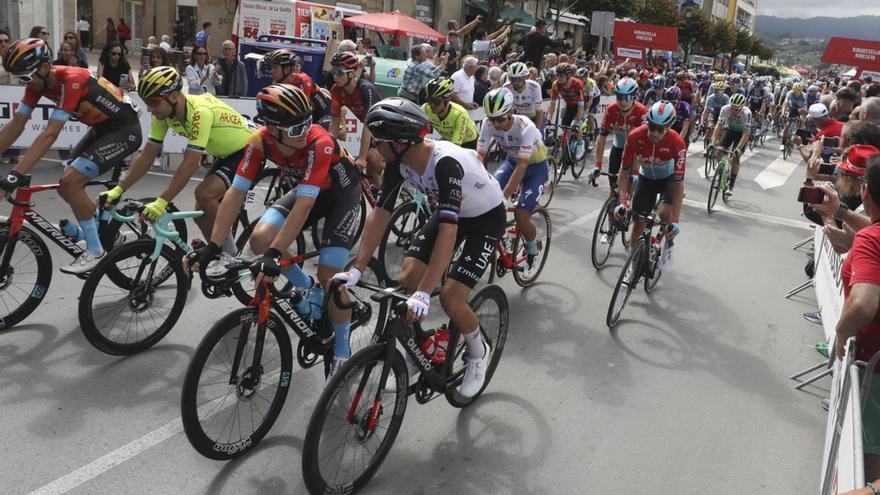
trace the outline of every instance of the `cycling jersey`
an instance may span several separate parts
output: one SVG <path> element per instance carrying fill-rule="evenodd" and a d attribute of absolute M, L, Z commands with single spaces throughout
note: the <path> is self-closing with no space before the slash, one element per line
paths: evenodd
<path fill-rule="evenodd" d="M 691 102 L 694 94 L 696 93 L 697 89 L 696 85 L 690 80 L 686 80 L 679 84 L 675 84 L 681 89 L 682 93 L 681 99 L 687 102 Z"/>
<path fill-rule="evenodd" d="M 746 107 L 742 107 L 739 112 L 735 113 L 731 111 L 732 107 L 729 105 L 725 105 L 721 110 L 717 124 L 722 125 L 723 130 L 738 133 L 742 133 L 750 130 L 751 122 L 751 111 Z"/>
<path fill-rule="evenodd" d="M 674 130 L 679 133 L 682 131 L 684 122 L 690 120 L 692 113 L 692 107 L 688 102 L 681 100 L 675 104 L 676 116 L 675 121 L 671 127 Z"/>
<path fill-rule="evenodd" d="M 726 95 L 722 93 L 720 98 L 713 94 L 708 97 L 706 101 L 706 107 L 709 111 L 710 119 L 713 122 L 717 120 L 723 107 L 729 104 L 730 98 Z"/>
<path fill-rule="evenodd" d="M 764 100 L 770 100 L 772 97 L 770 93 L 764 88 L 755 88 L 749 92 L 748 99 L 750 104 L 758 107 L 763 104 Z"/>
<path fill-rule="evenodd" d="M 243 149 L 252 134 L 247 122 L 236 110 L 209 93 L 198 95 L 185 95 L 186 120 L 182 122 L 173 117 L 159 119 L 152 117 L 149 141 L 158 144 L 163 142 L 169 129 L 188 140 L 187 149 L 224 158 Z"/>
<path fill-rule="evenodd" d="M 105 124 L 112 127 L 122 127 L 139 122 L 136 108 L 121 90 L 105 79 L 92 77 L 88 69 L 68 66 L 54 66 L 55 87 L 38 92 L 29 85 L 25 87 L 25 95 L 16 113 L 30 116 L 42 96 L 56 103 L 56 107 L 50 116 L 50 120 L 76 120 L 88 126 L 95 126 Z"/>
<path fill-rule="evenodd" d="M 347 107 L 361 122 L 365 121 L 367 113 L 370 107 L 377 102 L 382 99 L 375 85 L 363 79 L 359 79 L 356 83 L 354 91 L 350 94 L 340 86 L 334 84 L 331 90 L 332 102 L 332 118 L 338 118 L 342 117 L 342 107 Z"/>
<path fill-rule="evenodd" d="M 508 155 L 516 159 L 527 159 L 530 165 L 543 162 L 547 157 L 547 150 L 540 132 L 530 119 L 521 115 L 512 115 L 513 122 L 509 130 L 503 131 L 496 128 L 488 117 L 483 121 L 477 145 L 477 151 L 485 156 L 493 139 Z"/>
<path fill-rule="evenodd" d="M 516 91 L 510 81 L 503 86 L 509 89 L 513 96 L 514 112 L 520 115 L 524 115 L 530 118 L 534 118 L 538 109 L 542 106 L 543 100 L 540 86 L 536 81 L 526 80 L 522 92 Z"/>
<path fill-rule="evenodd" d="M 551 91 L 551 100 L 555 100 L 562 98 L 565 102 L 567 106 L 584 105 L 584 84 L 578 79 L 571 77 L 567 86 L 560 88 L 558 82 L 559 81 L 553 83 Z"/>
<path fill-rule="evenodd" d="M 655 180 L 672 177 L 677 181 L 684 181 L 687 152 L 684 140 L 678 133 L 669 129 L 659 144 L 653 144 L 648 139 L 648 125 L 643 125 L 630 132 L 627 137 L 623 160 L 625 165 L 632 163 L 632 174 L 637 174 Z"/>
<path fill-rule="evenodd" d="M 799 97 L 795 95 L 793 89 L 787 92 L 785 98 L 785 102 L 788 106 L 791 111 L 796 111 L 803 108 L 807 108 L 807 102 L 806 93 L 802 92 Z"/>
<path fill-rule="evenodd" d="M 300 72 L 291 75 L 291 84 L 301 89 L 306 97 L 310 99 L 313 110 L 312 114 L 313 122 L 318 123 L 331 114 L 332 100 L 328 90 L 316 86 L 311 78 L 308 74 Z"/>
<path fill-rule="evenodd" d="M 698 86 L 698 90 L 704 95 L 711 90 L 711 85 L 712 85 L 711 81 L 707 80 L 704 80 L 700 82 Z"/>
<path fill-rule="evenodd" d="M 385 168 L 378 205 L 389 212 L 393 211 L 401 183 L 406 180 L 437 202 L 440 223 L 457 223 L 459 218 L 465 219 L 477 217 L 502 204 L 503 198 L 501 189 L 496 180 L 486 170 L 477 154 L 472 150 L 465 149 L 445 141 L 427 141 L 433 143 L 434 148 L 425 170 L 421 175 L 402 162 L 398 167 L 390 166 Z"/>
<path fill-rule="evenodd" d="M 584 82 L 585 94 L 587 99 L 591 98 L 595 99 L 601 97 L 601 92 L 596 82 L 591 78 L 587 78 Z"/>
<path fill-rule="evenodd" d="M 821 95 L 817 92 L 810 94 L 808 91 L 807 96 L 807 107 L 819 102 Z"/>
<path fill-rule="evenodd" d="M 460 145 L 476 140 L 478 136 L 475 124 L 465 109 L 460 105 L 454 102 L 450 102 L 448 112 L 445 118 L 441 119 L 437 114 L 432 111 L 430 104 L 427 103 L 423 104 L 422 108 L 428 117 L 434 130 L 440 134 L 443 138 L 455 144 Z"/>
<path fill-rule="evenodd" d="M 650 107 L 654 103 L 660 99 L 660 95 L 657 89 L 652 87 L 646 91 L 640 102 L 646 106 L 646 107 Z"/>
<path fill-rule="evenodd" d="M 604 114 L 603 121 L 600 126 L 599 133 L 602 136 L 606 136 L 613 132 L 614 136 L 613 143 L 613 147 L 618 148 L 623 148 L 626 142 L 626 136 L 632 130 L 642 125 L 647 110 L 646 106 L 638 102 L 634 102 L 633 106 L 628 113 L 624 114 L 620 108 L 618 103 L 608 105 Z"/>

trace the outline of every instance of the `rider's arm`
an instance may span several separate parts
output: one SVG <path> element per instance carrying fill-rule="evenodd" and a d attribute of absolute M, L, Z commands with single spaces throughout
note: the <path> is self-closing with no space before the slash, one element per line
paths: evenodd
<path fill-rule="evenodd" d="M 611 120 L 609 114 L 610 105 L 606 110 L 603 116 L 603 121 L 600 126 L 599 131 L 599 137 L 597 138 L 595 152 L 596 162 L 600 167 L 604 158 L 604 154 L 607 138 L 611 128 Z"/>
<path fill-rule="evenodd" d="M 331 119 L 329 131 L 331 135 L 340 140 L 344 140 L 346 130 L 343 125 L 342 103 L 336 94 L 331 93 Z"/>
<path fill-rule="evenodd" d="M 558 82 L 554 81 L 551 86 L 550 99 L 550 104 L 548 110 L 548 115 L 553 115 L 556 109 L 556 105 L 559 98 L 559 95 L 557 87 L 557 83 Z"/>
<path fill-rule="evenodd" d="M 621 160 L 621 166 L 618 175 L 619 198 L 622 203 L 629 193 L 629 188 L 630 184 L 629 177 L 637 173 L 637 163 L 635 157 L 635 140 L 631 140 L 628 136 L 623 156 Z"/>
<path fill-rule="evenodd" d="M 516 159 L 516 164 L 512 174 L 503 192 L 505 198 L 511 197 L 516 190 L 525 174 L 528 164 L 529 158 L 520 156 Z"/>
<path fill-rule="evenodd" d="M 739 143 L 738 148 L 742 150 L 745 150 L 751 135 L 751 118 L 750 116 L 743 122 L 745 126 L 745 130 L 743 133 Z M 740 112 L 744 112 L 748 109 L 744 108 Z"/>
<path fill-rule="evenodd" d="M 403 179 L 399 166 L 391 166 L 385 168 L 380 192 L 377 199 L 377 207 L 373 208 L 366 220 L 354 266 L 363 273 L 372 256 L 381 241 L 391 216 Z"/>
<path fill-rule="evenodd" d="M 540 129 L 543 122 L 544 115 L 543 104 L 543 100 L 541 96 L 541 90 L 539 85 L 533 85 L 533 100 L 535 107 L 535 122 L 536 126 Z"/>
<path fill-rule="evenodd" d="M 687 150 L 683 139 L 679 138 L 679 150 L 677 154 L 673 176 L 673 200 L 672 204 L 673 208 L 672 223 L 679 223 L 680 215 L 682 207 L 684 195 L 684 181 L 686 168 Z"/>
<path fill-rule="evenodd" d="M 459 162 L 451 157 L 443 157 L 436 163 L 435 174 L 438 187 L 438 202 L 437 213 L 439 221 L 438 233 L 427 268 L 417 289 L 429 293 L 438 285 L 444 272 L 448 266 L 454 250 L 457 231 L 457 224 L 462 196 L 461 185 L 464 175 L 463 168 Z"/>
<path fill-rule="evenodd" d="M 220 246 L 227 237 L 246 198 L 248 192 L 252 187 L 254 181 L 261 170 L 265 167 L 266 159 L 263 147 L 262 132 L 262 128 L 253 133 L 248 140 L 243 157 L 237 168 L 236 173 L 231 187 L 227 190 L 222 199 L 214 220 L 210 241 Z"/>
<path fill-rule="evenodd" d="M 206 153 L 206 150 L 214 123 L 214 114 L 209 108 L 196 106 L 192 111 L 190 137 L 181 163 L 173 177 L 159 197 L 170 202 L 183 190 L 187 183 L 200 166 L 202 156 Z"/>
<path fill-rule="evenodd" d="M 11 121 L 0 129 L 0 152 L 5 152 L 20 136 L 24 130 L 27 123 L 30 118 L 30 113 L 22 113 L 20 105 L 19 111 L 15 113 Z"/>
<path fill-rule="evenodd" d="M 492 140 L 492 135 L 490 129 L 490 122 L 487 117 L 482 123 L 479 134 L 477 144 L 477 151 L 480 156 L 482 161 L 485 163 L 485 158 Z"/>

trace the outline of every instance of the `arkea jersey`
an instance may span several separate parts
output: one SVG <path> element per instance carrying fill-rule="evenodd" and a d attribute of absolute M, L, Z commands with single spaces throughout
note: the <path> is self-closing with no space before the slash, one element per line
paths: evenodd
<path fill-rule="evenodd" d="M 368 111 L 374 104 L 382 99 L 380 94 L 375 85 L 363 79 L 359 79 L 356 83 L 354 91 L 350 94 L 336 84 L 334 84 L 331 90 L 332 102 L 332 118 L 338 118 L 342 117 L 342 108 L 346 107 L 362 122 L 366 121 L 366 116 Z"/>
<path fill-rule="evenodd" d="M 454 102 L 449 102 L 450 107 L 446 116 L 442 119 L 433 111 L 428 103 L 423 104 L 422 109 L 428 117 L 434 130 L 441 135 L 444 139 L 459 145 L 473 141 L 477 139 L 478 135 L 475 124 L 465 109 L 460 105 Z"/>
<path fill-rule="evenodd" d="M 42 96 L 56 103 L 56 108 L 51 115 L 51 120 L 75 120 L 89 126 L 94 126 L 103 124 L 122 127 L 138 122 L 137 110 L 121 90 L 104 78 L 94 79 L 88 69 L 68 66 L 54 66 L 55 87 L 38 92 L 28 85 L 18 113 L 30 115 Z"/>
<path fill-rule="evenodd" d="M 684 180 L 686 164 L 687 150 L 683 138 L 674 130 L 668 130 L 660 143 L 656 144 L 651 143 L 648 138 L 648 125 L 642 125 L 628 134 L 624 151 L 623 164 L 633 164 L 632 174 L 638 174 L 649 179 L 655 180 L 673 177 L 673 180 L 680 181 Z"/>
<path fill-rule="evenodd" d="M 169 129 L 188 140 L 187 149 L 201 153 L 206 153 L 223 158 L 243 149 L 251 135 L 252 131 L 244 117 L 226 103 L 209 93 L 198 95 L 186 95 L 186 119 L 182 122 L 173 117 L 161 119 L 152 116 L 149 142 L 162 144 Z"/>
<path fill-rule="evenodd" d="M 541 106 L 543 102 L 541 91 L 541 86 L 535 81 L 526 79 L 522 92 L 516 91 L 510 81 L 503 86 L 509 89 L 513 96 L 514 110 L 515 114 L 524 115 L 531 118 L 535 117 L 537 111 Z"/>
<path fill-rule="evenodd" d="M 639 102 L 634 102 L 632 107 L 628 113 L 624 114 L 616 102 L 607 106 L 599 131 L 599 135 L 606 136 L 613 132 L 613 147 L 620 149 L 625 146 L 627 136 L 630 131 L 642 125 L 647 111 L 647 107 Z"/>
<path fill-rule="evenodd" d="M 542 162 L 547 159 L 547 150 L 540 132 L 532 121 L 527 117 L 520 115 L 512 115 L 513 122 L 509 130 L 505 131 L 496 128 L 488 117 L 483 121 L 476 149 L 482 154 L 487 153 L 493 139 L 510 157 L 516 160 L 521 159 L 528 159 L 528 164 L 534 164 Z"/>

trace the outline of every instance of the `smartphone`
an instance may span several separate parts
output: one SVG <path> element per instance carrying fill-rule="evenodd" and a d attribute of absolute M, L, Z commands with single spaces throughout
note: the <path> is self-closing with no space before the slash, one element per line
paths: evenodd
<path fill-rule="evenodd" d="M 807 130 L 803 129 L 800 129 L 796 130 L 796 135 L 800 137 L 803 143 L 807 143 L 810 142 L 811 138 Z"/>
<path fill-rule="evenodd" d="M 835 165 L 831 163 L 821 163 L 819 169 L 819 175 L 833 175 L 836 169 Z"/>
<path fill-rule="evenodd" d="M 824 192 L 821 190 L 813 186 L 802 186 L 799 191 L 798 197 L 798 201 L 802 203 L 809 204 L 821 204 L 824 200 Z"/>

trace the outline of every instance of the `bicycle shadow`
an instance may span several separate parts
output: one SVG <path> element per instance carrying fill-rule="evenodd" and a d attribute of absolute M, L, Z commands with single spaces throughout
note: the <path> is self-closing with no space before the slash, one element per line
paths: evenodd
<path fill-rule="evenodd" d="M 206 495 L 213 495 L 223 493 L 226 486 L 237 474 L 245 474 L 247 483 L 253 494 L 282 493 L 304 493 L 305 489 L 300 476 L 291 480 L 280 475 L 298 471 L 298 464 L 291 470 L 266 477 L 264 469 L 266 462 L 281 458 L 294 458 L 297 454 L 301 456 L 303 444 L 303 439 L 292 435 L 278 435 L 264 438 L 256 448 L 245 456 L 226 462 L 223 467 L 214 477 L 204 491 Z M 243 485 L 235 485 L 236 493 L 248 493 L 248 491 L 242 492 Z M 272 452 L 278 449 L 284 449 L 280 452 Z"/>

